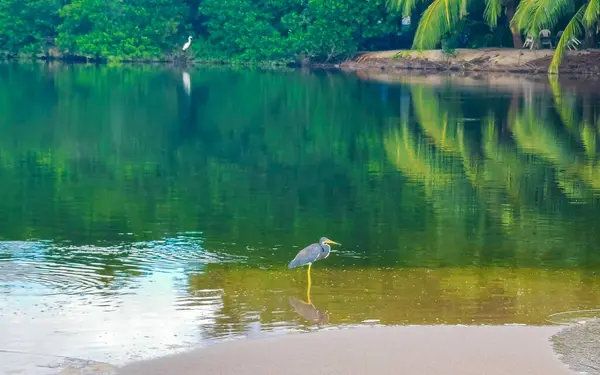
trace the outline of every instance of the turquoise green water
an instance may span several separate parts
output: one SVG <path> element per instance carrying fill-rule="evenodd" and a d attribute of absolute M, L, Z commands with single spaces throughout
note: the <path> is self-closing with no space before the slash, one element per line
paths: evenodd
<path fill-rule="evenodd" d="M 119 364 L 243 336 L 257 336 L 359 324 L 545 324 L 550 313 L 597 308 L 600 301 L 600 144 L 600 94 L 571 89 L 557 83 L 531 83 L 516 78 L 499 84 L 461 78 L 404 76 L 389 82 L 390 77 L 338 72 L 260 71 L 199 68 L 185 72 L 161 67 L 117 67 L 0 64 L 0 332 L 0 349 L 15 365 L 20 355 L 69 356 Z M 285 268 L 298 250 L 325 235 L 341 244 L 329 258 L 313 265 L 311 291 L 307 291 L 306 271 Z"/>

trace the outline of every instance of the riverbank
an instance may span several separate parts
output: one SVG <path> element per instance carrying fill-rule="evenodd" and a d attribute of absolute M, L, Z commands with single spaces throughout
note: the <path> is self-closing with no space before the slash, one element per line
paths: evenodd
<path fill-rule="evenodd" d="M 496 48 L 486 48 L 484 49 L 456 49 L 453 54 L 445 53 L 441 50 L 418 51 L 408 50 L 396 50 L 365 53 L 340 65 L 342 69 L 352 71 L 366 71 L 371 70 L 384 71 L 407 70 L 430 71 L 498 72 L 536 74 L 546 74 L 555 50 L 539 50 Z M 560 68 L 560 74 L 593 75 L 600 75 L 600 50 L 569 51 Z"/>
<path fill-rule="evenodd" d="M 67 64 L 111 64 L 144 65 L 167 65 L 185 67 L 189 67 L 197 65 L 214 66 L 248 67 L 269 68 L 304 67 L 300 61 L 286 60 L 246 61 L 234 59 L 229 59 L 213 57 L 198 57 L 191 54 L 180 52 L 173 54 L 166 54 L 162 57 L 148 58 L 122 58 L 116 57 L 110 58 L 79 55 L 74 55 L 62 54 L 56 51 L 48 54 L 39 54 L 35 55 L 27 54 L 10 54 L 5 51 L 0 51 L 0 62 L 15 62 L 24 61 L 29 62 L 33 61 L 42 62 L 55 62 Z M 339 67 L 339 64 L 327 64 L 315 63 L 307 67 L 320 68 L 330 68 Z"/>
<path fill-rule="evenodd" d="M 398 326 L 392 327 L 357 328 L 323 331 L 306 334 L 293 334 L 269 338 L 243 340 L 220 344 L 186 353 L 126 365 L 118 370 L 118 375 L 151 375 L 155 374 L 194 375 L 199 373 L 229 375 L 280 374 L 367 374 L 372 373 L 380 375 L 401 373 L 420 374 L 490 374 L 565 375 L 574 374 L 553 352 L 550 341 L 551 337 L 559 332 L 561 327 L 549 326 Z"/>
<path fill-rule="evenodd" d="M 432 72 L 476 72 L 524 74 L 546 74 L 555 51 L 548 49 L 538 50 L 503 48 L 485 48 L 481 49 L 455 49 L 452 54 L 439 50 L 418 51 L 414 50 L 393 50 L 362 53 L 341 63 L 325 63 L 289 60 L 250 62 L 245 62 L 233 59 L 229 60 L 221 58 L 198 58 L 182 53 L 154 59 L 112 59 L 96 58 L 88 56 L 62 55 L 56 52 L 51 54 L 25 57 L 21 56 L 10 57 L 5 53 L 0 52 L 0 60 L 17 60 L 21 59 L 47 61 L 57 61 L 67 63 L 99 63 L 116 62 L 126 64 L 168 64 L 188 66 L 201 65 L 273 67 L 328 69 L 341 69 L 347 71 L 368 72 L 372 71 L 385 72 L 401 71 Z M 560 73 L 568 75 L 600 76 L 600 49 L 569 51 L 560 68 Z"/>

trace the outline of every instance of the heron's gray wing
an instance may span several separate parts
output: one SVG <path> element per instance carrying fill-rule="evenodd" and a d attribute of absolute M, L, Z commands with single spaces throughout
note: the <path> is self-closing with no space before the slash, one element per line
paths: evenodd
<path fill-rule="evenodd" d="M 320 249 L 317 260 L 324 259 L 328 257 L 330 253 L 331 249 L 329 245 L 323 247 L 319 246 Z"/>
<path fill-rule="evenodd" d="M 321 248 L 319 244 L 314 243 L 310 245 L 299 251 L 295 258 L 288 264 L 288 268 L 292 268 L 308 264 L 313 262 L 317 260 L 320 254 Z"/>

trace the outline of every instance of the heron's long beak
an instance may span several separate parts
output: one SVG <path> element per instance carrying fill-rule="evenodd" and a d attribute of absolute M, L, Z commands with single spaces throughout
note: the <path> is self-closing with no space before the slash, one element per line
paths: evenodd
<path fill-rule="evenodd" d="M 341 245 L 341 244 L 331 240 L 328 239 L 323 242 L 339 245 Z"/>

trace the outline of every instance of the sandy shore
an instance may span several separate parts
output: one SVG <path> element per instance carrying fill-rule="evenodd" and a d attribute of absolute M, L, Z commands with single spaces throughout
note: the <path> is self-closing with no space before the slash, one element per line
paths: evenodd
<path fill-rule="evenodd" d="M 331 330 L 305 334 L 293 334 L 261 339 L 250 339 L 220 344 L 190 352 L 127 365 L 118 370 L 119 375 L 152 375 L 247 374 L 309 374 L 313 375 L 352 374 L 412 374 L 509 375 L 527 374 L 560 375 L 575 374 L 555 356 L 551 346 L 550 337 L 559 331 L 560 327 L 502 326 L 400 326 Z"/>
<path fill-rule="evenodd" d="M 342 69 L 352 71 L 376 70 L 380 71 L 411 70 L 448 71 L 497 72 L 523 73 L 530 74 L 546 74 L 555 50 L 546 49 L 540 50 L 501 48 L 483 48 L 481 49 L 456 49 L 453 55 L 448 55 L 439 50 L 418 51 L 414 50 L 398 50 L 371 52 L 365 53 L 352 60 L 347 61 L 341 64 Z M 561 74 L 587 75 L 600 75 L 600 67 L 598 63 L 600 56 L 600 50 L 591 49 L 578 51 L 569 51 L 560 67 Z"/>

